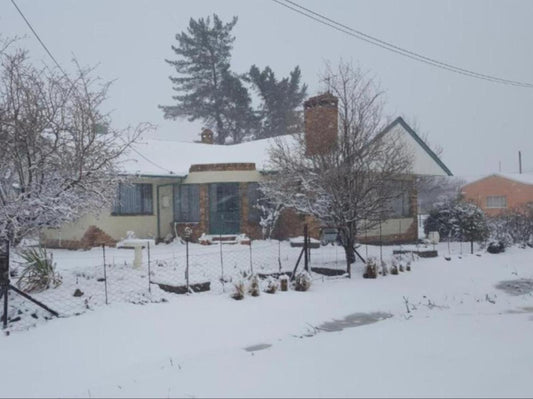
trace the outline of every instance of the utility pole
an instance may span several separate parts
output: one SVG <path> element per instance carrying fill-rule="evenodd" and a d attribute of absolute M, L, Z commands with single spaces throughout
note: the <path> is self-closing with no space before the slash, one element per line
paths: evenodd
<path fill-rule="evenodd" d="M 522 174 L 522 162 L 521 151 L 518 151 L 519 165 L 519 174 Z"/>

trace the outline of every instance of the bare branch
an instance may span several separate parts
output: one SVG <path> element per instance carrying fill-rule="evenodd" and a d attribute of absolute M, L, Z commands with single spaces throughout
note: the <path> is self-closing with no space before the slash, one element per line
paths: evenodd
<path fill-rule="evenodd" d="M 69 77 L 57 70 L 46 68 L 38 69 L 30 64 L 27 52 L 19 49 L 2 54 L 0 68 L 0 162 L 0 232 L 16 244 L 24 237 L 36 233 L 44 227 L 56 227 L 75 220 L 84 214 L 110 206 L 114 198 L 119 177 L 119 159 L 145 130 L 152 128 L 147 124 L 122 130 L 112 129 L 109 116 L 99 111 L 107 97 L 109 83 L 100 81 L 94 74 L 94 68 L 82 68 L 75 60 L 76 72 Z"/>
<path fill-rule="evenodd" d="M 372 79 L 367 78 L 359 69 L 350 64 L 341 61 L 335 69 L 328 63 L 322 78 L 329 90 L 338 99 L 338 132 L 337 141 L 332 150 L 310 155 L 306 152 L 305 136 L 294 136 L 279 140 L 271 150 L 271 166 L 277 173 L 261 185 L 261 189 L 269 200 L 306 214 L 312 215 L 324 223 L 338 228 L 346 251 L 348 266 L 354 260 L 353 249 L 356 234 L 362 226 L 369 228 L 376 224 L 391 211 L 391 200 L 405 192 L 405 180 L 412 167 L 412 158 L 400 137 L 393 132 L 384 136 L 380 134 L 384 130 L 383 93 Z"/>

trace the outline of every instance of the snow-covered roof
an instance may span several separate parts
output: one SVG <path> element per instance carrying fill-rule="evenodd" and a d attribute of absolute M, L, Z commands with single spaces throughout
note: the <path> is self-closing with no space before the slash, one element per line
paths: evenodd
<path fill-rule="evenodd" d="M 524 184 L 533 185 L 533 173 L 525 173 L 521 174 L 515 173 L 514 174 L 510 173 L 495 173 L 493 174 L 487 175 L 476 178 L 469 181 L 465 185 L 469 185 L 484 179 L 495 176 L 495 177 L 499 177 L 514 181 L 520 183 Z"/>
<path fill-rule="evenodd" d="M 273 143 L 273 139 L 265 139 L 230 145 L 208 144 L 167 140 L 144 139 L 134 145 L 133 150 L 128 153 L 122 165 L 122 172 L 126 174 L 132 174 L 154 176 L 184 176 L 188 174 L 190 166 L 194 164 L 239 163 L 256 163 L 256 170 L 266 170 L 269 157 L 269 149 Z"/>
<path fill-rule="evenodd" d="M 132 149 L 123 160 L 122 172 L 126 174 L 152 176 L 188 176 L 190 165 L 201 164 L 234 163 L 255 163 L 257 171 L 268 171 L 269 151 L 279 139 L 288 144 L 292 143 L 293 134 L 271 138 L 229 145 L 223 145 L 153 139 L 145 138 L 134 145 Z M 408 147 L 413 153 L 414 159 L 412 173 L 418 175 L 452 175 L 448 168 L 400 117 L 390 124 L 380 135 L 382 137 L 387 134 L 398 134 L 402 136 Z"/>

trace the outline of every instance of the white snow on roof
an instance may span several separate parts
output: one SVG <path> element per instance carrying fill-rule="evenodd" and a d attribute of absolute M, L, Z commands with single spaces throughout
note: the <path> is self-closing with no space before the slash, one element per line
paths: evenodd
<path fill-rule="evenodd" d="M 533 173 L 525 173 L 521 174 L 517 173 L 495 173 L 487 175 L 479 176 L 481 175 L 471 176 L 462 176 L 466 181 L 465 186 L 492 176 L 496 176 L 500 177 L 517 182 L 525 184 L 533 185 Z"/>
<path fill-rule="evenodd" d="M 201 164 L 232 163 L 255 163 L 257 171 L 268 170 L 269 156 L 269 150 L 276 145 L 277 140 L 282 140 L 286 144 L 290 145 L 296 141 L 289 140 L 295 135 L 288 135 L 230 145 L 208 144 L 144 138 L 134 145 L 132 150 L 123 159 L 122 172 L 126 174 L 158 176 L 188 176 L 190 165 Z M 408 147 L 413 152 L 414 160 L 412 172 L 417 175 L 446 175 L 445 171 L 427 153 L 400 125 L 391 130 L 404 136 L 407 141 Z"/>
<path fill-rule="evenodd" d="M 256 163 L 256 170 L 266 170 L 269 157 L 269 149 L 274 143 L 273 139 L 265 139 L 230 145 L 222 145 L 149 139 L 143 139 L 133 146 L 133 150 L 128 153 L 123 160 L 122 172 L 126 174 L 165 176 L 184 176 L 188 174 L 190 166 L 194 164 L 237 163 Z"/>
<path fill-rule="evenodd" d="M 526 174 L 522 174 L 514 173 L 516 174 L 504 173 L 499 173 L 495 175 L 502 177 L 522 183 L 533 185 L 533 174 L 530 173 Z"/>

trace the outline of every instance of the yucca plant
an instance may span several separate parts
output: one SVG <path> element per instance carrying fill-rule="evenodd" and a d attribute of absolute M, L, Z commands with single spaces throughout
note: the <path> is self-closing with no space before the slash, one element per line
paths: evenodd
<path fill-rule="evenodd" d="M 55 270 L 55 265 L 53 261 L 53 257 L 47 252 L 45 248 L 37 247 L 32 248 L 27 248 L 20 251 L 19 255 L 22 259 L 23 269 L 17 282 L 17 286 L 24 291 L 29 292 L 39 292 L 51 288 L 57 288 L 62 282 L 62 277 Z"/>

